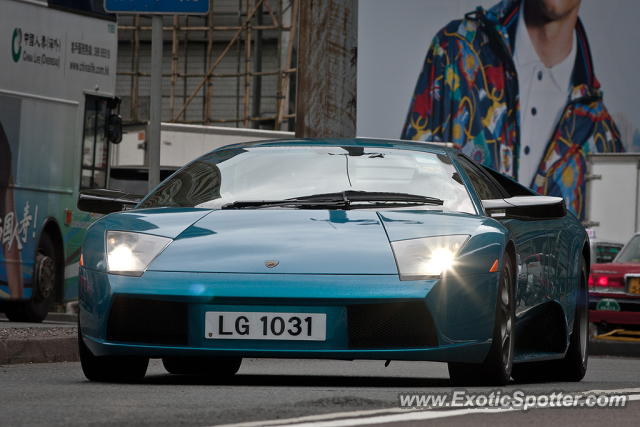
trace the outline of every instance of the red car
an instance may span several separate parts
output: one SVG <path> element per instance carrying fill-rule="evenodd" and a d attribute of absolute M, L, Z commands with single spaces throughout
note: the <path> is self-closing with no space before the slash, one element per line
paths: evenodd
<path fill-rule="evenodd" d="M 589 309 L 590 321 L 598 324 L 599 332 L 605 332 L 614 328 L 631 329 L 640 329 L 640 232 L 627 243 L 612 263 L 597 263 L 592 265 L 589 280 Z"/>

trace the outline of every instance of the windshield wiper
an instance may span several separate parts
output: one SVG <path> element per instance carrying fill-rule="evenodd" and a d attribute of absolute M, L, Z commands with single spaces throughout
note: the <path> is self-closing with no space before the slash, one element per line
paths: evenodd
<path fill-rule="evenodd" d="M 271 206 L 292 206 L 313 208 L 330 207 L 349 207 L 358 202 L 378 202 L 373 206 L 403 205 L 401 206 L 430 204 L 435 205 L 443 205 L 443 200 L 425 196 L 405 193 L 389 192 L 378 192 L 356 191 L 349 190 L 341 192 L 320 194 L 280 200 L 244 201 L 238 201 L 222 206 L 222 209 L 238 209 L 250 207 Z M 362 207 L 372 206 L 366 205 Z"/>

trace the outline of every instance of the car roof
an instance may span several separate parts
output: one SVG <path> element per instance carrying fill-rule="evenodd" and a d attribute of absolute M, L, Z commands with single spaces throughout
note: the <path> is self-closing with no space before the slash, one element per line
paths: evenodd
<path fill-rule="evenodd" d="M 292 146 L 331 146 L 340 147 L 344 146 L 355 147 L 365 147 L 388 148 L 411 150 L 428 152 L 436 154 L 446 154 L 453 149 L 453 143 L 444 143 L 422 142 L 376 138 L 301 138 L 297 139 L 268 140 L 240 143 L 224 146 L 212 151 L 217 151 L 225 149 L 251 147 Z"/>
<path fill-rule="evenodd" d="M 618 245 L 622 246 L 625 244 L 619 242 L 607 240 L 605 239 L 595 238 L 591 238 L 590 241 L 590 243 L 595 244 L 603 244 Z"/>

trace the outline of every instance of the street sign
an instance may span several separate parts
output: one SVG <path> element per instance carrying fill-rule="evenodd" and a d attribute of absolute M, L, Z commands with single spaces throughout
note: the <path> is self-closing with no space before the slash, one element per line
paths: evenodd
<path fill-rule="evenodd" d="M 111 13 L 154 14 L 205 14 L 209 12 L 209 0 L 104 0 L 104 7 L 106 11 Z"/>

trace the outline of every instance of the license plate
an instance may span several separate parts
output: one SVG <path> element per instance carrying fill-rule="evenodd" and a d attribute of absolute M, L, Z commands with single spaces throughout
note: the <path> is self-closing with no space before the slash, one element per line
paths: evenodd
<path fill-rule="evenodd" d="M 640 277 L 633 277 L 629 279 L 629 293 L 632 294 L 640 295 Z"/>
<path fill-rule="evenodd" d="M 603 299 L 598 302 L 598 303 L 596 307 L 596 310 L 601 311 L 620 311 L 620 309 L 619 305 L 615 300 L 611 299 Z"/>
<path fill-rule="evenodd" d="M 205 339 L 238 339 L 261 340 L 295 340 L 326 341 L 326 313 L 280 313 L 258 312 L 205 312 Z"/>

